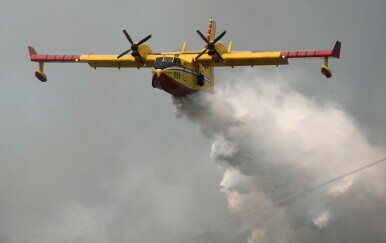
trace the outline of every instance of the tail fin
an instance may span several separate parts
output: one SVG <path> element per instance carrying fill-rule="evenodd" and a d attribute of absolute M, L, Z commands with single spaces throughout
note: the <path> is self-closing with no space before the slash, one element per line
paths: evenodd
<path fill-rule="evenodd" d="M 209 41 L 213 41 L 215 38 L 216 27 L 216 23 L 212 17 L 209 22 L 208 30 L 207 32 L 206 39 Z M 207 48 L 207 44 L 206 45 L 205 43 L 204 48 Z"/>

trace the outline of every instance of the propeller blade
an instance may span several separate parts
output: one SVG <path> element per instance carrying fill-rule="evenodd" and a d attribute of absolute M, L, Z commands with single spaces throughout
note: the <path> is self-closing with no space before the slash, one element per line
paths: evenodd
<path fill-rule="evenodd" d="M 216 51 L 218 50 L 213 49 L 213 50 L 218 58 L 223 62 L 225 62 L 225 61 L 222 57 L 219 52 Z"/>
<path fill-rule="evenodd" d="M 143 66 L 145 63 L 141 55 L 138 55 L 138 56 L 140 60 L 140 62 Z"/>
<path fill-rule="evenodd" d="M 217 36 L 213 42 L 214 43 L 215 43 L 221 39 L 226 33 L 226 31 L 224 31 L 218 36 Z"/>
<path fill-rule="evenodd" d="M 142 44 L 148 40 L 153 36 L 151 35 L 149 35 L 137 43 L 138 46 Z"/>
<path fill-rule="evenodd" d="M 198 58 L 202 56 L 208 49 L 207 47 L 204 51 L 203 51 L 194 59 L 195 61 L 199 59 Z"/>
<path fill-rule="evenodd" d="M 123 28 L 122 30 L 124 33 L 127 39 L 129 40 L 130 44 L 133 44 L 133 42 L 126 30 Z"/>
<path fill-rule="evenodd" d="M 117 59 L 118 59 L 123 56 L 130 52 L 132 50 L 130 49 L 124 52 L 118 56 L 117 55 Z"/>
<path fill-rule="evenodd" d="M 196 31 L 204 41 L 208 44 L 209 44 L 209 42 L 203 34 L 197 29 Z"/>

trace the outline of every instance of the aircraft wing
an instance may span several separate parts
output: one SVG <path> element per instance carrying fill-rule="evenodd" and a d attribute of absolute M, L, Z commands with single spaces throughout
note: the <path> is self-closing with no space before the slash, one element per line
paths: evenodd
<path fill-rule="evenodd" d="M 267 65 L 279 65 L 288 64 L 288 59 L 280 57 L 280 52 L 264 52 L 242 51 L 233 51 L 229 53 L 223 53 L 222 56 L 225 62 L 221 62 L 218 58 L 213 58 L 206 54 L 201 56 L 197 61 L 201 63 L 205 66 L 223 67 L 230 66 L 232 67 L 237 66 L 244 66 Z"/>
<path fill-rule="evenodd" d="M 87 62 L 90 66 L 95 68 L 104 67 L 128 68 L 132 67 L 143 68 L 149 67 L 153 67 L 154 62 L 156 57 L 155 55 L 148 55 L 144 58 L 145 64 L 143 67 L 133 56 L 129 55 L 122 56 L 121 58 L 117 59 L 117 55 L 98 55 L 90 54 L 88 55 L 81 55 L 80 60 L 82 62 Z"/>
<path fill-rule="evenodd" d="M 88 63 L 92 68 L 106 67 L 127 68 L 132 67 L 136 68 L 141 67 L 141 68 L 146 67 L 152 67 L 154 63 L 156 56 L 154 55 L 147 55 L 145 59 L 145 66 L 142 66 L 133 56 L 129 55 L 122 56 L 121 58 L 117 59 L 117 55 L 96 55 L 92 54 L 84 55 L 41 55 L 37 54 L 34 48 L 29 46 L 28 46 L 31 61 L 43 63 L 53 63 L 57 62 L 62 63 L 78 63 L 76 62 L 84 63 Z"/>
<path fill-rule="evenodd" d="M 318 50 L 296 51 L 274 51 L 270 52 L 248 51 L 233 51 L 221 54 L 221 55 L 225 62 L 221 62 L 220 60 L 206 54 L 201 56 L 198 61 L 207 66 L 244 66 L 267 65 L 277 65 L 288 64 L 288 59 L 313 58 L 340 58 L 340 53 L 341 43 L 337 41 L 333 49 L 329 50 Z"/>

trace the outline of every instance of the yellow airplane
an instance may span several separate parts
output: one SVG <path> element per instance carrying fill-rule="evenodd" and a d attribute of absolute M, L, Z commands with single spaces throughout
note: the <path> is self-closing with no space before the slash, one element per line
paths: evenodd
<path fill-rule="evenodd" d="M 199 35 L 205 42 L 204 49 L 200 51 L 187 51 L 187 44 L 185 41 L 180 52 L 170 52 L 154 53 L 150 47 L 145 42 L 151 38 L 151 34 L 138 42 L 133 41 L 125 29 L 122 29 L 126 37 L 131 44 L 131 48 L 119 55 L 96 55 L 92 54 L 84 55 L 38 55 L 32 46 L 28 46 L 31 61 L 39 62 L 39 69 L 35 71 L 35 75 L 39 80 L 43 82 L 47 81 L 47 77 L 43 71 L 44 62 L 74 62 L 87 63 L 95 69 L 100 67 L 119 68 L 117 69 L 130 67 L 143 68 L 153 68 L 152 73 L 152 86 L 165 91 L 175 96 L 182 96 L 199 90 L 210 91 L 214 90 L 214 67 L 235 66 L 279 65 L 288 64 L 288 59 L 297 58 L 324 58 L 324 64 L 321 68 L 322 74 L 329 78 L 333 75 L 328 67 L 328 58 L 340 58 L 341 43 L 338 40 L 332 50 L 280 51 L 263 52 L 259 51 L 232 51 L 233 42 L 230 42 L 228 48 L 219 40 L 226 34 L 226 30 L 216 37 L 216 23 L 211 17 L 206 37 L 198 30 L 196 30 Z M 132 55 L 127 55 L 130 51 Z"/>

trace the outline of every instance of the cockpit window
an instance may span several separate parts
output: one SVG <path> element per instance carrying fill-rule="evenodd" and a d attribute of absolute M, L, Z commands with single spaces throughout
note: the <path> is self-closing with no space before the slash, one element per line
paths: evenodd
<path fill-rule="evenodd" d="M 183 65 L 181 63 L 181 59 L 179 58 L 174 58 L 173 61 L 174 64 Z"/>
<path fill-rule="evenodd" d="M 163 69 L 172 66 L 182 66 L 181 59 L 176 57 L 159 57 L 155 59 L 154 68 L 157 69 Z"/>

